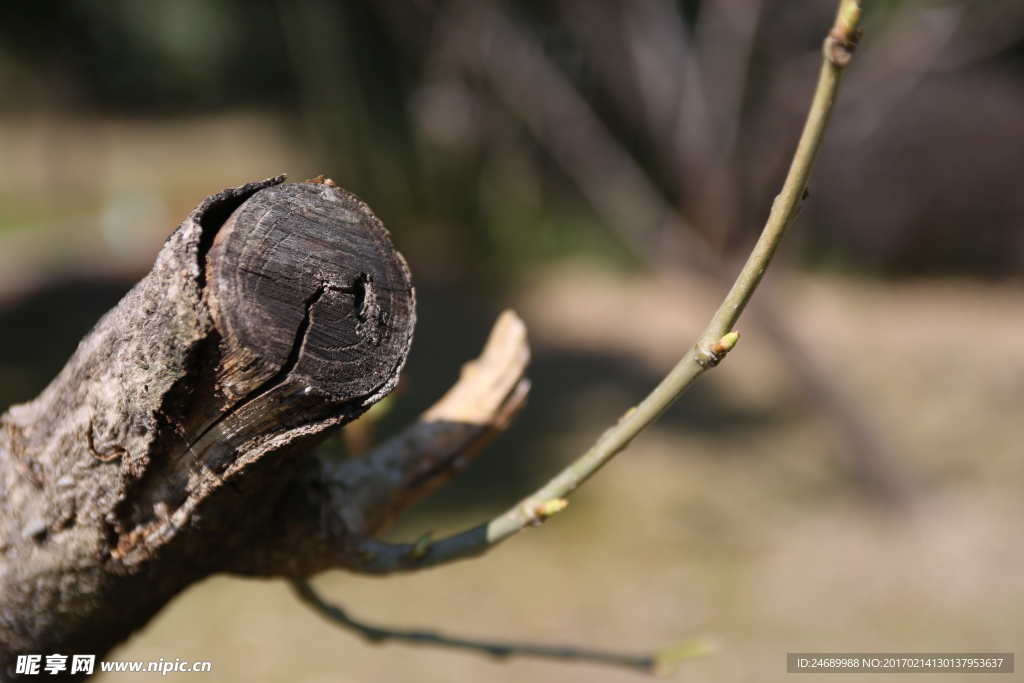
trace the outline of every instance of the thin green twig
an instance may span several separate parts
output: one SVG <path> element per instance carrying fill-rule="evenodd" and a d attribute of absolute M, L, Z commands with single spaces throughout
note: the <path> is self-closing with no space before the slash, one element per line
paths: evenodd
<path fill-rule="evenodd" d="M 786 231 L 798 215 L 807 192 L 807 184 L 836 102 L 842 76 L 860 36 L 858 0 L 841 0 L 836 20 L 823 45 L 824 57 L 819 79 L 805 126 L 782 190 L 776 199 L 765 227 L 749 258 L 722 304 L 696 343 L 676 366 L 640 404 L 629 410 L 584 454 L 541 488 L 498 517 L 459 534 L 436 541 L 425 538 L 411 544 L 391 544 L 369 539 L 362 544 L 362 571 L 381 574 L 423 568 L 479 555 L 528 526 L 539 524 L 565 507 L 567 496 L 628 445 L 682 395 L 701 374 L 718 364 L 739 338 L 733 327 L 759 284 Z"/>

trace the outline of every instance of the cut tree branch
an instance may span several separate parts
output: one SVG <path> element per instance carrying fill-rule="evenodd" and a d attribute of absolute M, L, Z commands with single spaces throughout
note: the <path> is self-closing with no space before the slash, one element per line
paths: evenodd
<path fill-rule="evenodd" d="M 406 263 L 392 247 L 384 227 L 361 201 L 327 181 L 282 185 L 283 176 L 210 196 L 169 238 L 150 273 L 85 337 L 63 370 L 37 399 L 0 416 L 0 681 L 9 678 L 17 654 L 106 654 L 187 585 L 214 572 L 227 571 L 288 512 L 290 484 L 308 468 L 309 452 L 333 430 L 358 416 L 394 387 L 408 351 L 414 320 L 414 301 Z M 288 573 L 289 563 L 259 567 L 266 574 Z M 355 543 L 339 536 L 337 545 L 355 550 Z"/>

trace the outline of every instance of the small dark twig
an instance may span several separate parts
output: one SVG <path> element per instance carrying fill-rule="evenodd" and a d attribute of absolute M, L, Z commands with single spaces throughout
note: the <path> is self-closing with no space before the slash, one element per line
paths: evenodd
<path fill-rule="evenodd" d="M 702 644 L 686 648 L 685 652 L 676 650 L 667 654 L 633 655 L 563 646 L 482 641 L 450 637 L 431 631 L 383 628 L 369 625 L 355 620 L 339 607 L 326 603 L 306 579 L 292 579 L 291 583 L 299 598 L 326 618 L 356 632 L 372 643 L 378 644 L 393 641 L 424 645 L 439 646 L 478 652 L 498 658 L 522 656 L 613 665 L 654 674 L 673 659 L 698 657 L 709 653 L 709 648 Z"/>

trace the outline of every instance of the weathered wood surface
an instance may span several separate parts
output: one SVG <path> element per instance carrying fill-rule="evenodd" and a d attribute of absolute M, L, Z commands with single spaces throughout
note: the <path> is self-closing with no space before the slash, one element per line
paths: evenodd
<path fill-rule="evenodd" d="M 412 338 L 414 299 L 406 264 L 392 248 L 386 230 L 362 202 L 330 183 L 282 184 L 283 176 L 227 191 L 205 200 L 167 241 L 152 270 L 84 339 L 62 372 L 37 399 L 0 416 L 0 679 L 11 677 L 16 654 L 103 654 L 142 625 L 175 594 L 204 575 L 234 569 L 262 575 L 293 575 L 345 563 L 358 541 L 342 523 L 327 531 L 314 525 L 328 499 L 321 469 L 308 453 L 331 431 L 356 417 L 395 386 Z M 307 534 L 264 553 L 252 547 L 292 527 Z M 318 546 L 330 545 L 330 559 L 316 556 Z M 311 557 L 294 556 L 307 547 Z"/>

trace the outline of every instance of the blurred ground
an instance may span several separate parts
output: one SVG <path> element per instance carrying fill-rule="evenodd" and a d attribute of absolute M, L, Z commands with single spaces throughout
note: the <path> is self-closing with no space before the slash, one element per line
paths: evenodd
<path fill-rule="evenodd" d="M 153 256 L 171 230 L 201 199 L 218 190 L 290 171 L 312 170 L 305 154 L 296 149 L 279 118 L 251 112 L 236 112 L 184 118 L 155 117 L 118 120 L 107 117 L 70 116 L 51 111 L 39 116 L 0 116 L 0 229 L 0 302 L 50 282 L 101 275 L 139 278 L 151 265 Z"/>
<path fill-rule="evenodd" d="M 416 575 L 380 580 L 333 573 L 316 580 L 325 593 L 360 617 L 383 624 L 429 627 L 467 636 L 562 642 L 639 652 L 697 636 L 713 636 L 724 648 L 714 658 L 683 664 L 681 678 L 712 681 L 784 680 L 786 652 L 1011 652 L 1024 635 L 1024 549 L 1016 540 L 1024 513 L 1019 415 L 1024 404 L 1024 287 L 938 279 L 894 284 L 837 277 L 790 276 L 776 285 L 802 338 L 813 339 L 822 360 L 839 369 L 900 448 L 902 463 L 916 484 L 917 502 L 911 513 L 899 514 L 874 507 L 845 477 L 832 437 L 790 384 L 769 350 L 749 326 L 736 351 L 656 426 L 577 494 L 565 514 L 511 541 L 488 557 Z M 481 487 L 491 499 L 440 497 L 392 533 L 407 538 L 425 529 L 451 530 L 482 519 L 586 446 L 617 414 L 640 397 L 645 380 L 665 371 L 702 326 L 714 294 L 693 283 L 668 285 L 576 265 L 548 272 L 522 291 L 515 303 L 529 324 L 536 353 L 534 399 L 514 429 L 455 488 Z M 217 577 L 191 589 L 110 659 L 213 661 L 211 680 L 292 681 L 587 681 L 640 680 L 636 674 L 590 666 L 526 661 L 493 662 L 482 657 L 395 645 L 374 648 L 324 622 L 294 601 L 284 583 Z M 417 348 L 433 348 L 457 330 L 486 326 L 484 313 L 468 311 L 455 326 L 444 318 L 444 294 L 434 292 L 423 312 Z M 531 463 L 520 484 L 496 486 L 494 470 L 515 457 Z M 416 382 L 428 366 L 422 358 L 409 368 L 413 387 L 405 402 L 429 401 Z M 623 367 L 633 368 L 632 382 L 617 380 Z M 971 681 L 974 676 L 946 674 L 942 680 Z M 813 680 L 848 680 L 839 674 Z"/>

